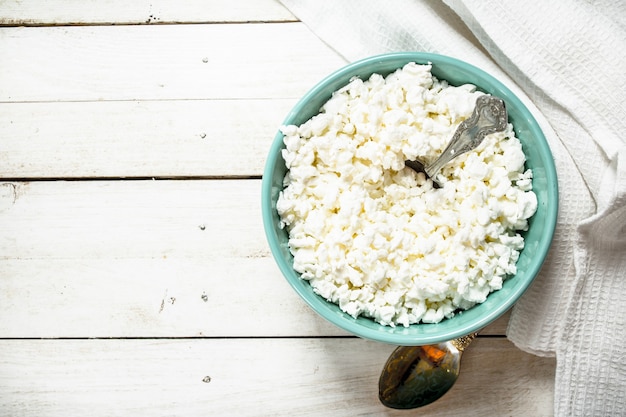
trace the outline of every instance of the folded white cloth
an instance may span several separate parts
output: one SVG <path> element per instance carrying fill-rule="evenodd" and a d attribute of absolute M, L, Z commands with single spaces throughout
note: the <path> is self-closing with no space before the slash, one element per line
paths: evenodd
<path fill-rule="evenodd" d="M 626 416 L 626 1 L 604 0 L 546 2 L 542 1 L 448 0 L 444 2 L 408 0 L 386 2 L 371 0 L 281 0 L 292 12 L 323 40 L 349 61 L 391 51 L 426 51 L 457 57 L 483 69 L 500 79 L 522 99 L 541 124 L 553 152 L 559 177 L 560 203 L 557 229 L 553 245 L 541 273 L 513 310 L 507 335 L 520 349 L 539 355 L 556 356 L 555 416 Z"/>

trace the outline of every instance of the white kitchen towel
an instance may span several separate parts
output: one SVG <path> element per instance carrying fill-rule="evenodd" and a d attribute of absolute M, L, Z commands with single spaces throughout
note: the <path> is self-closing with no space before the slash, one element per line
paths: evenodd
<path fill-rule="evenodd" d="M 556 357 L 555 416 L 626 416 L 626 2 L 619 0 L 564 0 L 552 2 L 540 1 L 448 0 L 444 2 L 421 0 L 281 0 L 292 12 L 326 43 L 349 61 L 380 53 L 396 51 L 424 51 L 454 56 L 481 68 L 500 79 L 520 97 L 538 119 L 554 154 L 559 180 L 559 217 L 554 242 L 540 275 L 513 309 L 507 335 L 520 349 L 539 355 Z"/>

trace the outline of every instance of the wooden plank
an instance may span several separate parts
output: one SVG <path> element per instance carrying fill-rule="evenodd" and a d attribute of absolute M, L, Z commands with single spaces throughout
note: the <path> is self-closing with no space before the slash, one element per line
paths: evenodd
<path fill-rule="evenodd" d="M 320 317 L 305 305 L 282 277 L 270 258 L 221 257 L 213 256 L 207 244 L 206 257 L 150 259 L 132 259 L 0 260 L 0 337 L 24 338 L 91 337 L 179 337 L 319 336 L 349 335 Z"/>
<path fill-rule="evenodd" d="M 250 258 L 236 257 L 222 258 L 212 257 L 209 252 L 206 258 L 172 259 L 63 259 L 0 260 L 0 337 L 21 338 L 92 337 L 198 337 L 339 336 L 347 333 L 324 320 L 310 309 L 289 286 L 269 257 Z M 509 318 L 508 314 L 483 330 L 483 335 L 504 335 Z"/>
<path fill-rule="evenodd" d="M 0 340 L 0 416 L 47 416 L 88 415 L 95 417 L 132 414 L 201 416 L 212 415 L 242 415 L 310 416 L 331 414 L 335 416 L 374 415 L 403 416 L 408 412 L 386 409 L 377 400 L 377 384 L 380 370 L 394 347 L 356 339 L 249 339 L 157 340 Z M 470 409 L 472 415 L 552 416 L 554 360 L 536 357 L 519 351 L 503 338 L 478 339 L 464 354 L 461 376 L 449 393 L 438 401 L 419 410 L 419 415 L 430 416 L 466 415 Z"/>
<path fill-rule="evenodd" d="M 152 100 L 187 99 L 298 98 L 323 77 L 344 65 L 346 61 L 329 48 L 301 23 L 260 23 L 241 25 L 225 24 L 122 26 L 24 27 L 0 28 L 0 102 L 51 101 Z"/>
<path fill-rule="evenodd" d="M 23 337 L 280 336 L 346 335 L 311 311 L 283 279 L 270 254 L 265 238 L 259 210 L 260 180 L 148 181 L 64 181 L 19 183 L 0 183 L 0 231 L 0 337 Z M 486 329 L 485 334 L 504 334 L 508 316 Z"/>
<path fill-rule="evenodd" d="M 266 156 L 279 126 L 297 99 L 252 100 L 197 100 L 65 102 L 49 103 L 0 103 L 0 178 L 162 177 L 219 176 L 258 176 L 262 174 Z"/>
<path fill-rule="evenodd" d="M 36 0 L 1 0 L 0 5 L 0 25 L 50 25 L 105 24 L 153 24 L 176 23 L 233 22 L 281 21 L 295 21 L 295 17 L 276 0 L 212 0 L 208 2 L 201 0 L 188 0 L 172 2 L 165 0 L 149 0 L 128 2 L 119 0 L 98 1 L 94 0 L 57 0 L 53 2 L 43 2 Z"/>
<path fill-rule="evenodd" d="M 62 181 L 15 183 L 2 183 L 2 210 L 0 218 L 0 259 L 142 259 L 226 257 L 248 258 L 269 255 L 261 222 L 260 203 L 260 180 L 146 181 Z"/>

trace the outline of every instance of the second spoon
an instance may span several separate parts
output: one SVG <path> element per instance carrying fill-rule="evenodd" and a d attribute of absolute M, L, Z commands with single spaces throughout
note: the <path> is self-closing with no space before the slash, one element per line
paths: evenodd
<path fill-rule="evenodd" d="M 384 367 L 379 380 L 379 400 L 387 407 L 399 409 L 411 409 L 427 405 L 442 397 L 455 383 L 460 371 L 460 361 L 463 352 L 471 343 L 478 333 L 473 334 L 435 345 L 415 346 L 403 346 L 396 348 L 389 357 Z"/>

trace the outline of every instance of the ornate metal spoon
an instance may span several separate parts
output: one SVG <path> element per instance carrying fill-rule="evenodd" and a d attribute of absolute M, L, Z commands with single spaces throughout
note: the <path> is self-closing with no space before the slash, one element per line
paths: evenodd
<path fill-rule="evenodd" d="M 435 176 L 441 168 L 457 156 L 476 148 L 482 141 L 486 135 L 499 131 L 503 131 L 506 127 L 508 118 L 506 108 L 503 100 L 497 97 L 488 95 L 483 95 L 477 98 L 475 107 L 471 116 L 460 124 L 454 134 L 449 144 L 443 152 L 433 163 L 426 165 L 418 160 L 406 160 L 404 164 L 417 172 L 423 172 L 427 177 L 432 179 L 435 188 L 440 188 L 440 184 L 435 180 Z"/>
<path fill-rule="evenodd" d="M 435 345 L 415 346 L 400 346 L 389 357 L 384 367 L 379 380 L 379 400 L 387 407 L 398 409 L 410 409 L 424 406 L 433 402 L 445 394 L 453 385 L 458 377 L 460 370 L 460 362 L 463 351 L 469 346 L 478 333 L 474 333 L 463 337 Z"/>

